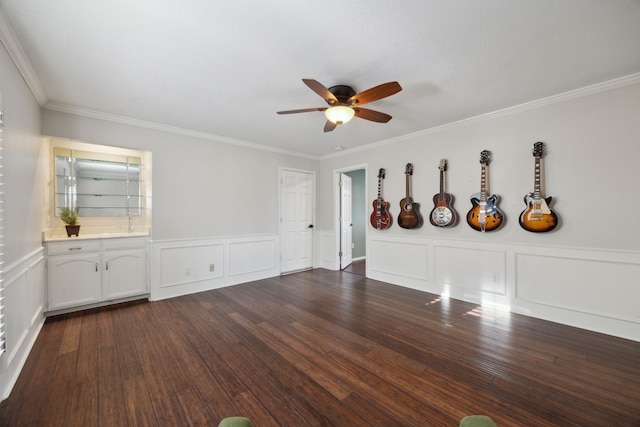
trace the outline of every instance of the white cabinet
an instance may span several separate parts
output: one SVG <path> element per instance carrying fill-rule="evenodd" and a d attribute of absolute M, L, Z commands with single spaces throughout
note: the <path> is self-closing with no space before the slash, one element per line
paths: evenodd
<path fill-rule="evenodd" d="M 131 297 L 142 296 L 148 293 L 147 280 L 147 247 L 148 239 L 144 237 L 131 237 L 129 238 L 79 239 L 46 242 L 47 264 L 48 311 L 101 305 Z"/>
<path fill-rule="evenodd" d="M 139 249 L 137 250 L 103 252 L 103 258 L 104 268 L 102 272 L 103 294 L 103 299 L 114 299 L 132 296 L 146 293 L 147 289 L 146 282 L 146 249 Z"/>

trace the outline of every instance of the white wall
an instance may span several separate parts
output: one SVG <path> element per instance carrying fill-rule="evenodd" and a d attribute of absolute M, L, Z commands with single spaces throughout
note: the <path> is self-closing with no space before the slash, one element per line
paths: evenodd
<path fill-rule="evenodd" d="M 368 200 L 375 200 L 377 186 L 374 171 L 385 167 L 384 198 L 391 203 L 391 212 L 396 220 L 393 227 L 384 231 L 368 229 L 367 265 L 369 277 L 475 302 L 486 300 L 510 306 L 514 311 L 625 337 L 640 340 L 640 306 L 629 301 L 640 301 L 640 223 L 637 219 L 640 203 L 636 186 L 640 179 L 640 82 L 637 77 L 626 87 L 592 88 L 555 99 L 424 132 L 346 155 L 323 160 L 318 176 L 318 200 L 333 201 L 331 179 L 334 170 L 365 162 L 368 167 Z M 560 217 L 560 225 L 554 232 L 537 234 L 521 230 L 517 218 L 524 207 L 523 196 L 533 190 L 533 159 L 530 148 L 535 141 L 544 141 L 549 149 L 544 161 L 545 193 L 554 197 L 552 207 Z M 503 228 L 490 233 L 479 233 L 466 225 L 465 216 L 471 206 L 468 196 L 480 190 L 479 152 L 484 149 L 494 152 L 490 167 L 490 191 L 501 196 L 500 206 L 508 218 Z M 461 216 L 460 225 L 450 229 L 433 228 L 427 217 L 433 206 L 432 198 L 439 190 L 438 162 L 442 158 L 448 158 L 448 191 L 457 198 L 454 205 Z M 425 225 L 415 231 L 397 227 L 398 203 L 405 195 L 405 165 L 413 162 L 413 199 L 420 203 Z M 319 203 L 318 233 L 324 236 L 327 245 L 332 245 L 334 203 Z"/>
<path fill-rule="evenodd" d="M 4 257 L 5 263 L 3 267 L 5 318 L 7 329 L 7 351 L 0 359 L 0 399 L 6 398 L 22 367 L 44 320 L 43 312 L 44 296 L 44 269 L 41 236 L 44 213 L 45 189 L 42 184 L 45 175 L 48 153 L 42 149 L 40 133 L 40 113 L 38 105 L 4 47 L 0 47 L 0 92 L 2 96 L 4 113 L 4 175 L 6 195 L 3 232 L 5 236 Z"/>
<path fill-rule="evenodd" d="M 161 299 L 273 276 L 280 274 L 279 254 L 279 167 L 316 171 L 318 161 L 204 139 L 55 111 L 43 110 L 43 134 L 93 143 L 149 151 L 152 157 L 151 234 L 151 257 L 150 276 L 151 299 Z"/>
<path fill-rule="evenodd" d="M 278 172 L 279 166 L 310 170 L 316 170 L 318 161 L 175 134 L 48 110 L 43 110 L 43 134 L 92 143 L 151 151 L 153 160 L 152 229 L 153 239 L 158 240 L 268 234 L 277 234 L 279 229 Z"/>

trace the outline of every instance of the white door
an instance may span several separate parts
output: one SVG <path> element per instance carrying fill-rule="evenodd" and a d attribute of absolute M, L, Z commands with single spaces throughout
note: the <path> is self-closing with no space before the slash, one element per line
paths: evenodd
<path fill-rule="evenodd" d="M 340 268 L 344 269 L 352 263 L 352 242 L 353 238 L 352 233 L 353 228 L 352 209 L 352 181 L 350 177 L 342 173 L 340 178 L 341 198 L 341 213 L 340 217 L 341 227 L 340 254 Z"/>
<path fill-rule="evenodd" d="M 288 170 L 282 169 L 281 174 L 281 273 L 312 268 L 313 264 L 314 209 L 315 187 L 315 177 L 313 173 Z"/>

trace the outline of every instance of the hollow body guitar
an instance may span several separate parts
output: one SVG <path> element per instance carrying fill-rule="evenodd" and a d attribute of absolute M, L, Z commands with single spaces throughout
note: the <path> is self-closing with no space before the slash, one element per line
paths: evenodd
<path fill-rule="evenodd" d="M 378 197 L 373 203 L 373 211 L 370 217 L 370 223 L 375 229 L 382 230 L 386 229 L 392 225 L 392 218 L 389 212 L 389 203 L 382 198 L 382 181 L 385 177 L 385 168 L 380 168 L 378 176 Z"/>
<path fill-rule="evenodd" d="M 441 159 L 439 164 L 440 178 L 440 192 L 433 197 L 434 207 L 430 214 L 430 221 L 432 225 L 439 227 L 451 227 L 457 224 L 458 220 L 458 213 L 453 209 L 454 195 L 445 192 L 444 178 L 444 174 L 447 168 L 447 159 Z"/>
<path fill-rule="evenodd" d="M 491 157 L 491 153 L 487 150 L 483 150 L 480 155 L 481 171 L 481 189 L 479 193 L 473 194 L 470 198 L 473 206 L 467 214 L 467 222 L 471 228 L 481 232 L 493 231 L 499 228 L 504 222 L 504 215 L 497 206 L 498 196 L 494 194 L 488 195 L 487 175 L 488 167 Z"/>
<path fill-rule="evenodd" d="M 414 202 L 411 197 L 410 186 L 410 178 L 413 172 L 413 166 L 411 163 L 407 163 L 405 171 L 406 185 L 406 196 L 400 202 L 400 207 L 401 209 L 398 218 L 398 225 L 403 228 L 410 229 L 419 228 L 422 224 L 422 219 L 419 210 L 419 204 Z"/>
<path fill-rule="evenodd" d="M 524 201 L 527 207 L 520 215 L 519 222 L 522 228 L 531 232 L 547 232 L 553 230 L 557 225 L 557 215 L 549 207 L 552 197 L 543 198 L 541 195 L 541 159 L 545 150 L 543 142 L 537 142 L 533 144 L 534 168 L 534 192 L 529 193 L 525 196 Z"/>

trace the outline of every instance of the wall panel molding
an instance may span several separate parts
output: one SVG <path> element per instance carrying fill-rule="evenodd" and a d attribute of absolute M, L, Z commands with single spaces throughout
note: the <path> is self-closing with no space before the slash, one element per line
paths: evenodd
<path fill-rule="evenodd" d="M 218 288 L 280 275 L 279 260 L 279 239 L 277 235 L 260 235 L 258 236 L 228 237 L 216 239 L 207 239 L 150 241 L 151 252 L 150 275 L 151 279 L 150 300 L 159 300 Z"/>
<path fill-rule="evenodd" d="M 476 303 L 486 303 L 504 306 L 514 312 L 634 340 L 640 341 L 640 287 L 637 279 L 640 275 L 640 252 L 611 250 L 597 250 L 574 248 L 497 244 L 456 240 L 419 238 L 369 232 L 367 252 L 367 277 L 423 291 Z"/>
<path fill-rule="evenodd" d="M 5 312 L 7 328 L 7 348 L 2 375 L 2 391 L 2 399 L 7 398 L 21 371 L 40 331 L 45 320 L 44 311 L 45 288 L 44 283 L 44 248 L 39 248 L 17 261 L 7 266 L 4 272 L 5 278 Z"/>
<path fill-rule="evenodd" d="M 534 304 L 630 322 L 640 323 L 640 286 L 629 286 L 637 282 L 640 275 L 640 255 L 628 252 L 606 251 L 587 251 L 555 249 L 543 254 L 537 252 L 517 251 L 514 255 L 514 299 L 517 304 Z M 585 289 L 599 288 L 600 292 L 585 292 Z"/>

